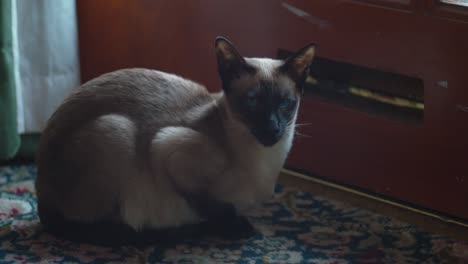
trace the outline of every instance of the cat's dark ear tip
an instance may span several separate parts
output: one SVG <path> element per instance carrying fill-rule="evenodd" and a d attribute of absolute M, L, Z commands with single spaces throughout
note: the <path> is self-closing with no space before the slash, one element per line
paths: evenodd
<path fill-rule="evenodd" d="M 232 43 L 226 38 L 222 36 L 217 36 L 215 39 L 215 46 L 216 46 L 221 42 L 226 42 L 232 45 Z"/>
<path fill-rule="evenodd" d="M 314 42 L 310 42 L 312 43 L 307 44 L 304 48 L 308 49 L 309 48 L 317 48 L 318 47 L 318 43 Z"/>

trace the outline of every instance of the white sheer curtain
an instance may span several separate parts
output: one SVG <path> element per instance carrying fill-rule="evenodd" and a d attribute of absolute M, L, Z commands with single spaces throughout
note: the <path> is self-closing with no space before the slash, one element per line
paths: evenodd
<path fill-rule="evenodd" d="M 12 11 L 13 16 L 15 81 L 17 90 L 18 116 L 18 128 L 20 133 L 32 133 L 39 132 L 43 129 L 48 118 L 68 93 L 80 83 L 76 8 L 74 0 L 13 0 Z"/>

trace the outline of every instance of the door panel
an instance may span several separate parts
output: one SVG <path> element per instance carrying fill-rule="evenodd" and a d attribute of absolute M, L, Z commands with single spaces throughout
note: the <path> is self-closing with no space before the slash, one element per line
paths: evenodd
<path fill-rule="evenodd" d="M 300 9 L 322 15 L 322 19 L 332 22 L 334 27 L 326 32 L 314 32 L 322 45 L 319 54 L 325 57 L 397 73 L 419 77 L 424 80 L 425 87 L 424 96 L 425 109 L 423 125 L 415 126 L 389 120 L 322 102 L 311 101 L 303 104 L 300 122 L 317 124 L 313 126 L 304 127 L 302 133 L 312 137 L 297 140 L 302 142 L 296 145 L 289 161 L 290 166 L 305 169 L 335 180 L 399 199 L 461 217 L 468 218 L 467 148 L 468 140 L 463 134 L 468 134 L 468 115 L 456 107 L 468 102 L 468 95 L 465 84 L 468 80 L 466 74 L 468 51 L 468 26 L 452 19 L 442 20 L 425 12 L 406 13 L 376 5 L 363 6 L 350 2 L 337 3 L 334 13 L 327 14 L 311 3 L 293 1 Z M 442 83 L 448 83 L 448 88 L 443 88 Z"/>
<path fill-rule="evenodd" d="M 310 42 L 318 42 L 317 54 L 321 57 L 422 79 L 424 83 L 424 123 L 410 124 L 363 112 L 337 104 L 309 97 L 303 98 L 298 123 L 312 123 L 301 128 L 300 132 L 309 136 L 297 138 L 287 166 L 306 170 L 332 180 L 458 217 L 468 219 L 468 96 L 467 88 L 468 24 L 463 21 L 466 10 L 433 1 L 403 1 L 367 0 L 275 1 L 266 0 L 248 1 L 219 1 L 215 0 L 171 1 L 79 0 L 78 7 L 82 71 L 83 80 L 88 80 L 102 73 L 125 67 L 148 67 L 176 73 L 207 85 L 211 91 L 219 91 L 220 83 L 217 76 L 213 46 L 214 36 L 223 35 L 231 39 L 243 55 L 276 57 L 279 49 L 295 50 Z"/>
<path fill-rule="evenodd" d="M 464 155 L 466 148 L 459 146 L 450 146 L 450 136 L 435 132 L 426 132 L 424 128 L 408 128 L 389 121 L 380 120 L 363 113 L 358 113 L 322 102 L 307 101 L 303 106 L 300 123 L 314 123 L 317 127 L 301 129 L 301 133 L 316 139 L 298 138 L 292 153 L 288 165 L 295 168 L 304 169 L 340 182 L 360 187 L 373 192 L 383 194 L 429 208 L 461 216 L 466 217 L 466 168 Z M 456 137 L 455 132 L 452 136 Z"/>

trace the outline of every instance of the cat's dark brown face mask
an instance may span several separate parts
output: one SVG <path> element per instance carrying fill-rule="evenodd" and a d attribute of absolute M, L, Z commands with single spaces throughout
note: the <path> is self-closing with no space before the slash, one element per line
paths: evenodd
<path fill-rule="evenodd" d="M 300 50 L 294 55 L 284 61 L 252 58 L 243 58 L 229 41 L 220 37 L 216 39 L 216 52 L 219 71 L 224 91 L 227 98 L 231 112 L 245 123 L 251 132 L 259 142 L 265 146 L 271 146 L 277 143 L 283 136 L 295 118 L 303 88 L 304 83 L 308 74 L 308 69 L 314 55 L 314 44 L 309 45 Z"/>

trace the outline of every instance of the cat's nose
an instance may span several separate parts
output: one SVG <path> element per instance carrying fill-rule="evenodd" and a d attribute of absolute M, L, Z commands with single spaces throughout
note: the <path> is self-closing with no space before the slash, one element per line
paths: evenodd
<path fill-rule="evenodd" d="M 268 125 L 267 128 L 268 132 L 269 132 L 276 135 L 280 133 L 281 129 L 278 118 L 276 115 L 271 115 L 269 119 Z"/>
<path fill-rule="evenodd" d="M 279 134 L 281 129 L 279 129 L 281 128 L 277 125 L 270 124 L 267 129 L 269 133 L 274 134 L 274 135 Z"/>

